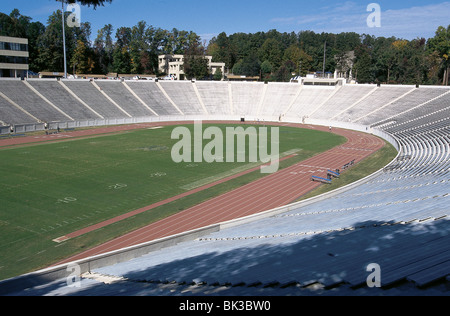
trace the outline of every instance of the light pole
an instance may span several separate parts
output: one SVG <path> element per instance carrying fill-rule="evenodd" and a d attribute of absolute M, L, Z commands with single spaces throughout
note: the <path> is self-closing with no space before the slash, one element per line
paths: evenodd
<path fill-rule="evenodd" d="M 63 44 L 64 62 L 64 78 L 67 79 L 67 63 L 66 50 L 65 31 L 65 16 L 64 11 L 65 13 L 64 6 L 65 0 L 56 0 L 59 1 L 62 3 L 62 12 L 61 10 L 62 18 L 62 29 L 63 35 L 62 33 L 63 40 Z"/>

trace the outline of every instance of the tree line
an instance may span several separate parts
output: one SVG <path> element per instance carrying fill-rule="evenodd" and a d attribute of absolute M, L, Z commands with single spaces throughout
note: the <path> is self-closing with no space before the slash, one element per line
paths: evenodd
<path fill-rule="evenodd" d="M 80 27 L 65 27 L 66 47 L 68 66 L 80 74 L 105 74 L 110 73 L 133 74 L 158 74 L 158 54 L 183 54 L 192 46 L 200 47 L 201 38 L 194 32 L 175 29 L 167 30 L 149 25 L 144 21 L 140 21 L 134 27 L 121 27 L 115 30 L 111 24 L 105 25 L 98 33 L 94 40 L 91 40 L 92 32 L 90 22 L 83 22 Z M 15 9 L 8 15 L 0 12 L 0 35 L 29 38 L 29 64 L 30 70 L 35 72 L 48 71 L 61 71 L 64 67 L 62 32 L 62 21 L 61 10 L 54 11 L 48 19 L 46 26 L 39 22 L 32 22 L 31 18 L 20 14 L 19 10 Z M 65 12 L 67 18 L 69 13 Z"/>
<path fill-rule="evenodd" d="M 298 33 L 281 33 L 275 30 L 251 34 L 239 33 L 228 35 L 221 33 L 210 41 L 207 51 L 213 56 L 213 60 L 224 61 L 231 71 L 235 74 L 254 76 L 260 75 L 264 80 L 287 81 L 291 78 L 293 73 L 304 76 L 308 73 L 315 72 L 332 72 L 336 70 L 348 74 L 352 70 L 352 76 L 360 83 L 422 84 L 448 84 L 450 61 L 450 24 L 446 28 L 442 26 L 438 28 L 434 37 L 429 39 L 419 38 L 412 40 L 406 40 L 393 37 L 387 38 L 349 32 L 344 32 L 339 34 L 325 33 L 316 33 L 312 31 L 302 31 Z"/>
<path fill-rule="evenodd" d="M 208 76 L 207 63 L 202 57 L 209 55 L 217 62 L 225 62 L 228 72 L 238 75 L 257 76 L 266 81 L 289 81 L 293 74 L 305 74 L 318 71 L 350 73 L 360 83 L 425 84 L 447 84 L 450 73 L 450 26 L 438 28 L 434 37 L 428 39 L 422 38 L 407 40 L 394 37 L 387 38 L 349 32 L 345 32 L 338 34 L 307 31 L 284 33 L 274 30 L 249 34 L 239 33 L 228 35 L 224 32 L 213 38 L 209 43 L 203 42 L 195 32 L 175 29 L 167 30 L 150 25 L 140 20 L 135 26 L 114 28 L 109 24 L 100 29 L 93 41 L 90 22 L 83 22 L 79 28 L 65 27 L 68 66 L 80 74 L 104 74 L 108 73 L 161 75 L 158 69 L 158 54 L 184 54 L 186 58 L 184 67 L 188 78 L 193 77 L 202 78 Z M 39 22 L 32 22 L 32 18 L 20 14 L 19 10 L 15 9 L 10 14 L 0 13 L 0 35 L 29 38 L 29 64 L 32 72 L 63 70 L 62 18 L 60 9 L 50 15 L 45 25 Z"/>

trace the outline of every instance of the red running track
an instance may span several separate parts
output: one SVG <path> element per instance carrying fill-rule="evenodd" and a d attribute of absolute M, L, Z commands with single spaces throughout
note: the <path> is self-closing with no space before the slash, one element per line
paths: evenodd
<path fill-rule="evenodd" d="M 219 196 L 169 217 L 139 229 L 81 253 L 59 263 L 65 263 L 116 250 L 195 229 L 265 211 L 288 204 L 320 185 L 319 183 L 310 181 L 311 175 L 326 176 L 327 169 L 342 169 L 342 166 L 353 160 L 357 163 L 381 148 L 385 144 L 382 140 L 374 136 L 354 131 L 338 129 L 333 129 L 333 133 L 341 135 L 347 138 L 347 142 L 343 145 L 339 146 L 251 183 Z M 326 131 L 329 128 L 321 127 L 305 126 L 309 128 Z M 297 124 L 279 124 L 280 125 L 301 127 Z"/>

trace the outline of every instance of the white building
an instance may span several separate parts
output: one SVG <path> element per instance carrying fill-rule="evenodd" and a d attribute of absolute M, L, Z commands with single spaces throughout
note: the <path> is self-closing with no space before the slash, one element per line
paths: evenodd
<path fill-rule="evenodd" d="M 176 78 L 176 80 L 185 80 L 184 65 L 184 55 L 170 54 L 165 55 L 158 55 L 159 61 L 159 71 L 168 75 Z M 211 74 L 214 75 L 219 68 L 222 73 L 222 77 L 225 73 L 225 63 L 212 62 L 212 56 L 204 56 L 208 61 L 208 67 Z"/>

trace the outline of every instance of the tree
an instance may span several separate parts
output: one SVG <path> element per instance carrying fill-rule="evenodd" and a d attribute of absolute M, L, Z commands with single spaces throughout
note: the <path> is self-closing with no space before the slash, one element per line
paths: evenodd
<path fill-rule="evenodd" d="M 233 73 L 237 75 L 254 76 L 258 76 L 260 75 L 261 65 L 260 61 L 257 56 L 256 54 L 250 54 L 250 55 L 241 60 L 237 63 L 235 65 L 233 68 Z"/>
<path fill-rule="evenodd" d="M 283 53 L 281 49 L 281 43 L 275 39 L 271 38 L 268 38 L 261 47 L 258 51 L 258 56 L 260 60 L 268 61 L 276 68 L 280 67 L 282 62 Z"/>
<path fill-rule="evenodd" d="M 77 46 L 75 50 L 71 59 L 71 67 L 75 69 L 75 74 L 87 74 L 91 73 L 94 68 L 95 64 L 91 55 L 88 48 L 82 40 L 77 40 Z"/>
<path fill-rule="evenodd" d="M 300 56 L 301 76 L 305 76 L 312 68 L 312 66 L 313 58 L 302 49 L 300 51 Z"/>
<path fill-rule="evenodd" d="M 227 67 L 231 68 L 235 65 L 236 61 L 236 46 L 232 43 L 224 31 L 217 36 L 213 38 L 210 42 L 207 48 L 207 54 L 212 56 L 212 62 L 224 62 Z"/>
<path fill-rule="evenodd" d="M 251 34 L 239 33 L 227 35 L 224 31 L 211 40 L 207 48 L 207 53 L 213 57 L 213 61 L 225 63 L 228 69 L 232 69 L 235 74 L 251 76 L 263 76 L 265 80 L 277 78 L 284 81 L 289 72 L 298 72 L 301 67 L 301 75 L 323 69 L 324 42 L 326 41 L 326 71 L 337 71 L 347 72 L 351 66 L 348 62 L 348 52 L 355 51 L 353 73 L 360 82 L 386 82 L 402 84 L 447 84 L 450 73 L 450 26 L 439 27 L 434 37 L 427 40 L 420 38 L 409 40 L 393 37 L 387 38 L 349 32 L 337 34 L 304 31 L 297 33 L 281 33 L 276 30 Z M 116 72 L 159 74 L 158 55 L 171 53 L 182 54 L 189 51 L 192 46 L 202 46 L 201 56 L 205 55 L 204 48 L 207 44 L 201 45 L 199 36 L 193 32 L 174 28 L 170 31 L 149 25 L 143 20 L 132 27 L 118 27 L 114 38 L 112 25 L 107 25 L 99 31 L 95 40 L 90 42 L 91 28 L 89 23 L 82 23 L 81 28 L 65 28 L 67 58 L 72 66 L 76 63 L 82 65 L 81 57 L 86 57 L 87 70 L 101 73 Z M 61 10 L 50 15 L 46 25 L 38 22 L 32 22 L 31 18 L 20 14 L 19 10 L 15 9 L 9 14 L 0 13 L 0 36 L 24 37 L 29 39 L 29 63 L 31 71 L 63 71 L 62 27 Z M 192 57 L 186 65 L 189 73 L 189 67 L 201 69 L 201 74 L 191 75 L 200 78 L 208 71 L 204 57 L 198 59 Z M 112 2 L 112 0 L 80 0 L 80 4 L 96 8 Z M 67 3 L 75 3 L 75 0 L 63 0 Z M 65 12 L 66 17 L 71 13 Z"/>
<path fill-rule="evenodd" d="M 356 61 L 354 66 L 356 78 L 358 82 L 363 83 L 373 83 L 375 79 L 373 71 L 373 63 L 370 48 L 364 45 L 360 45 L 355 52 L 356 57 Z"/>
<path fill-rule="evenodd" d="M 296 69 L 295 64 L 291 61 L 289 60 L 284 62 L 282 66 L 277 70 L 273 77 L 275 81 L 282 82 L 289 82 L 292 76 L 292 74 Z"/>
<path fill-rule="evenodd" d="M 86 5 L 90 7 L 92 5 L 96 10 L 96 7 L 101 5 L 102 6 L 106 3 L 110 3 L 113 1 L 111 0 L 77 0 L 55 0 L 62 3 L 62 11 L 64 11 L 64 5 L 65 3 L 72 4 L 78 2 L 82 5 Z M 63 34 L 63 65 L 65 73 L 67 76 L 67 71 L 66 67 L 67 63 L 67 59 L 66 57 L 67 51 L 70 51 L 66 45 L 66 37 L 66 32 L 63 31 L 65 34 Z M 67 29 L 65 26 L 67 19 L 65 18 L 66 12 L 61 12 L 61 17 L 65 19 L 64 20 L 61 26 L 63 30 Z M 89 33 L 87 37 L 88 39 L 90 35 L 90 27 L 89 29 Z"/>
<path fill-rule="evenodd" d="M 220 49 L 218 44 L 212 40 L 211 40 L 206 49 L 206 51 L 207 55 L 212 56 L 214 62 L 220 60 Z"/>
<path fill-rule="evenodd" d="M 159 72 L 158 63 L 158 55 L 164 53 L 162 49 L 167 31 L 161 28 L 156 28 L 152 26 L 148 26 L 145 35 L 145 39 L 148 45 L 149 65 L 151 73 L 156 74 Z"/>
<path fill-rule="evenodd" d="M 409 42 L 409 52 L 410 50 L 407 70 L 409 68 L 408 75 L 404 81 L 404 82 L 412 84 L 421 84 L 424 82 L 428 68 L 427 67 L 425 54 L 426 40 L 423 38 L 418 38 Z"/>
<path fill-rule="evenodd" d="M 112 0 L 66 0 L 66 3 L 68 3 L 72 4 L 77 2 L 83 5 L 87 5 L 89 8 L 91 5 L 95 8 L 94 9 L 99 6 L 104 6 L 105 3 L 112 3 Z M 61 0 L 57 0 L 55 1 L 61 2 Z"/>
<path fill-rule="evenodd" d="M 253 54 L 254 55 L 262 45 L 264 42 L 264 36 L 260 33 L 252 34 L 236 33 L 229 36 L 229 48 L 232 60 L 231 64 L 227 64 L 229 68 L 234 69 L 235 64 L 239 62 Z M 226 60 L 224 62 L 228 63 Z"/>
<path fill-rule="evenodd" d="M 113 53 L 113 72 L 123 74 L 127 74 L 131 73 L 131 59 L 128 50 L 124 47 L 116 46 Z"/>
<path fill-rule="evenodd" d="M 140 61 L 140 66 L 142 70 L 141 73 L 146 74 L 154 74 L 151 58 L 150 53 L 147 51 L 142 51 L 140 54 L 139 63 Z"/>
<path fill-rule="evenodd" d="M 301 58 L 302 53 L 299 47 L 295 45 L 292 45 L 289 47 L 284 51 L 283 62 L 290 61 L 291 61 L 295 64 L 295 68 L 299 70 Z"/>
<path fill-rule="evenodd" d="M 437 53 L 437 54 L 441 59 L 442 82 L 443 85 L 449 85 L 450 67 L 450 24 L 447 28 L 440 26 L 437 30 L 435 36 L 429 40 L 427 45 L 429 54 Z"/>
<path fill-rule="evenodd" d="M 426 84 L 428 84 L 437 85 L 442 83 L 442 81 L 439 76 L 441 72 L 442 62 L 442 60 L 438 52 L 434 51 L 430 54 L 427 54 L 426 59 L 426 60 L 428 71 L 426 75 Z"/>
<path fill-rule="evenodd" d="M 63 48 L 63 44 L 62 21 L 61 10 L 58 10 L 49 17 L 45 30 L 38 40 L 38 54 L 37 63 L 44 68 L 38 71 L 44 70 L 49 71 L 63 71 L 64 67 Z M 90 23 L 86 22 L 81 24 L 81 27 L 66 27 L 65 31 L 67 58 L 70 61 L 78 44 L 78 39 L 84 42 L 86 46 L 90 48 L 90 40 L 91 28 Z M 66 11 L 64 15 L 68 16 L 70 14 Z M 66 24 L 67 19 L 64 20 Z"/>
<path fill-rule="evenodd" d="M 45 26 L 39 22 L 33 22 L 31 17 L 21 15 L 18 9 L 14 9 L 9 16 L 0 12 L 0 36 L 7 36 L 28 38 L 29 64 L 30 70 L 36 72 L 41 71 L 42 67 L 38 61 L 39 59 L 39 39 L 45 31 Z"/>
<path fill-rule="evenodd" d="M 214 74 L 213 76 L 213 80 L 218 81 L 222 80 L 223 76 L 222 70 L 219 67 Z"/>
<path fill-rule="evenodd" d="M 243 73 L 243 67 L 242 69 L 243 60 L 241 60 L 234 64 L 234 65 L 232 69 L 232 73 L 236 75 L 242 75 Z"/>
<path fill-rule="evenodd" d="M 39 40 L 38 46 L 39 52 L 38 63 L 44 68 L 40 71 L 63 71 L 64 68 L 62 32 L 61 11 L 58 10 L 51 15 L 48 20 L 45 32 L 42 35 Z M 70 28 L 66 28 L 66 36 L 68 48 L 67 52 L 73 51 L 72 42 L 72 31 Z M 70 57 L 68 57 L 69 61 Z"/>
<path fill-rule="evenodd" d="M 267 78 L 272 72 L 273 71 L 273 67 L 271 63 L 267 60 L 261 64 L 261 73 L 264 79 L 268 79 Z"/>
<path fill-rule="evenodd" d="M 113 69 L 115 73 L 127 74 L 131 73 L 132 68 L 131 61 L 130 51 L 131 33 L 131 28 L 127 27 L 120 27 L 116 32 L 116 41 L 113 53 Z"/>
<path fill-rule="evenodd" d="M 45 26 L 40 22 L 33 22 L 28 25 L 26 37 L 28 38 L 29 62 L 29 69 L 34 72 L 39 72 L 42 68 L 43 70 L 42 66 L 39 62 L 39 42 L 40 38 L 45 32 Z"/>
<path fill-rule="evenodd" d="M 0 14 L 0 36 L 22 37 L 26 37 L 26 30 L 32 18 L 25 16 L 21 15 L 18 9 L 14 9 L 9 16 L 3 13 Z"/>
<path fill-rule="evenodd" d="M 377 77 L 380 82 L 385 82 L 389 84 L 391 81 L 391 76 L 393 72 L 394 68 L 397 63 L 396 51 L 393 44 L 385 43 L 379 50 L 377 53 L 378 58 L 376 59 L 377 73 Z"/>
<path fill-rule="evenodd" d="M 197 42 L 190 43 L 190 46 L 185 50 L 184 55 L 184 65 L 183 65 L 185 76 L 186 74 L 187 79 L 191 79 L 195 78 L 202 79 L 209 76 L 208 61 L 205 57 L 205 50 L 198 40 Z"/>
<path fill-rule="evenodd" d="M 141 59 L 143 55 L 142 54 L 147 51 L 147 44 L 145 40 L 145 31 L 147 26 L 145 21 L 139 21 L 137 25 L 136 25 L 131 28 L 129 49 L 131 58 L 131 73 L 135 74 L 139 74 L 143 72 L 142 61 Z"/>
<path fill-rule="evenodd" d="M 94 52 L 97 63 L 96 72 L 103 73 L 108 73 L 113 71 L 113 65 L 112 67 L 113 59 L 113 52 L 114 50 L 112 37 L 113 27 L 111 24 L 107 24 L 102 29 L 98 30 L 98 34 L 96 39 L 94 42 Z"/>

